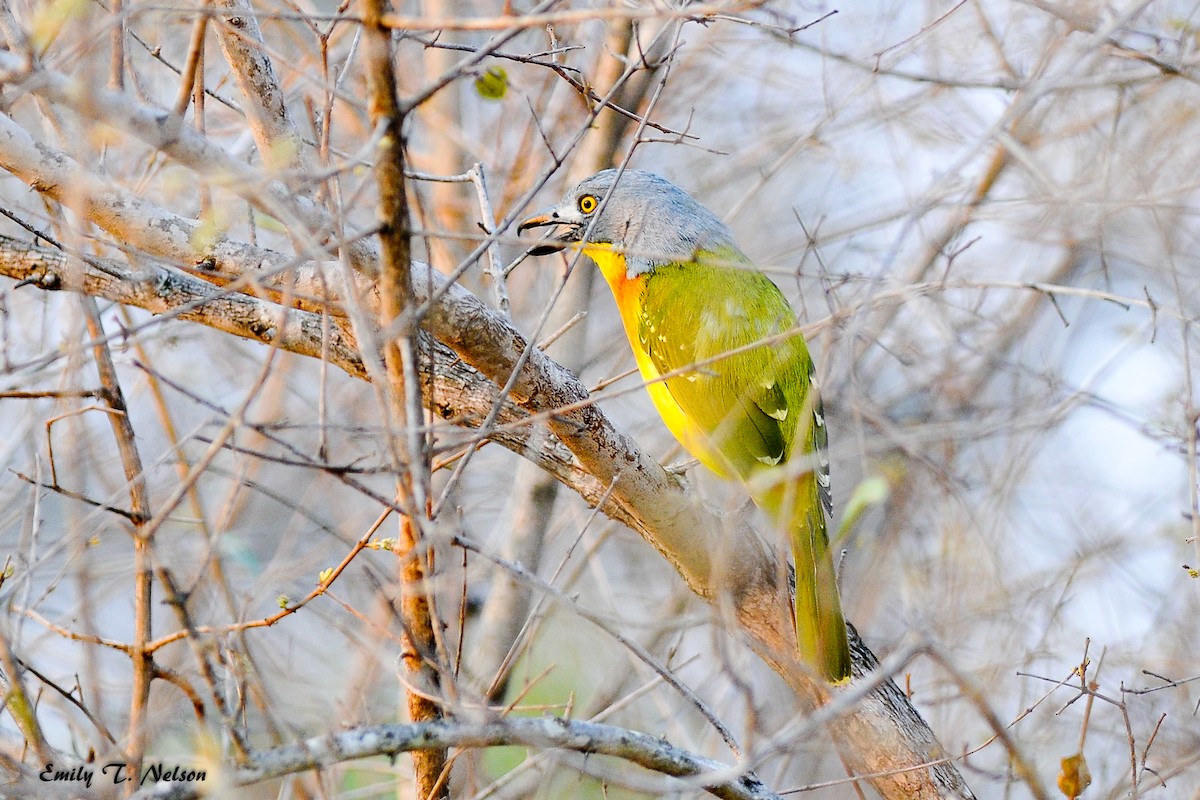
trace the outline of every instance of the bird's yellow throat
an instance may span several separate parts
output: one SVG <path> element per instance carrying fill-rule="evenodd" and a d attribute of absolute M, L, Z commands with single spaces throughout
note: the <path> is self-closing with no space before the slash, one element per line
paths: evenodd
<path fill-rule="evenodd" d="M 583 253 L 597 265 L 613 293 L 626 333 L 637 357 L 640 351 L 636 334 L 639 314 L 641 309 L 641 294 L 648 274 L 644 274 L 629 279 L 625 255 L 622 252 L 615 250 L 611 244 L 589 244 L 583 248 Z M 642 367 L 640 355 L 637 362 Z"/>
<path fill-rule="evenodd" d="M 677 403 L 643 345 L 638 333 L 642 314 L 642 294 L 652 273 L 648 272 L 629 277 L 625 255 L 608 244 L 590 244 L 583 248 L 583 253 L 597 265 L 610 288 L 614 297 L 628 341 L 650 397 L 665 424 L 679 442 L 692 454 L 718 475 L 730 477 L 727 467 L 705 433 Z"/>
<path fill-rule="evenodd" d="M 618 251 L 610 244 L 588 244 L 583 249 L 583 253 L 595 262 L 613 291 L 616 292 L 618 288 L 628 282 L 626 260 L 624 254 Z"/>

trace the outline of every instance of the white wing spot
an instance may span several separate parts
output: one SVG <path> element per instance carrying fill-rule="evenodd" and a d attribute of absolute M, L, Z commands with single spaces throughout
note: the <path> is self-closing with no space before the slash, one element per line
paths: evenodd
<path fill-rule="evenodd" d="M 727 297 L 724 304 L 724 311 L 728 316 L 738 318 L 749 319 L 749 314 L 745 306 L 738 297 Z"/>
<path fill-rule="evenodd" d="M 706 336 L 710 338 L 716 338 L 725 328 L 724 320 L 718 315 L 706 309 L 702 311 L 700 317 L 701 329 Z"/>

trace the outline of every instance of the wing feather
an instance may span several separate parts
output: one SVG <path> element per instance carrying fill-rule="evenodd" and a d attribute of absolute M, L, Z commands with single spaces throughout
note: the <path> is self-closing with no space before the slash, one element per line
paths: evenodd
<path fill-rule="evenodd" d="M 707 433 L 726 465 L 745 479 L 763 466 L 772 466 L 788 460 L 797 444 L 806 451 L 811 449 L 816 427 L 813 417 L 800 426 L 812 365 L 803 337 L 796 336 L 774 345 L 742 349 L 790 329 L 796 324 L 794 313 L 779 289 L 763 274 L 750 270 L 693 263 L 662 265 L 647 281 L 643 297 L 639 340 L 659 374 L 681 373 L 664 381 L 673 399 L 691 420 Z M 686 298 L 670 287 L 689 286 Z M 671 326 L 672 336 L 662 336 L 663 326 Z M 807 441 L 795 442 L 798 432 Z"/>

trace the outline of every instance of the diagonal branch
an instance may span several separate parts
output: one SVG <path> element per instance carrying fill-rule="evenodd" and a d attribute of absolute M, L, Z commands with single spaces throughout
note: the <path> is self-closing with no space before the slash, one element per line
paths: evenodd
<path fill-rule="evenodd" d="M 366 379 L 366 371 L 353 340 L 337 325 L 331 326 L 322 345 L 323 325 L 319 314 L 281 307 L 269 301 L 223 289 L 186 273 L 158 265 L 147 265 L 138 271 L 108 259 L 70 259 L 61 252 L 0 236 L 0 274 L 29 286 L 89 294 L 159 314 L 158 319 L 126 332 L 130 335 L 173 318 L 267 344 L 274 343 L 279 349 L 313 358 L 324 357 L 351 376 Z M 476 429 L 497 401 L 495 387 L 444 345 L 425 335 L 423 345 L 433 366 L 421 374 L 424 395 L 431 399 L 431 410 L 448 422 Z M 535 432 L 528 414 L 506 401 L 486 438 L 526 458 L 595 504 L 605 494 L 605 487 L 581 469 L 561 444 Z"/>
<path fill-rule="evenodd" d="M 303 169 L 307 167 L 302 140 L 289 111 L 273 65 L 265 50 L 265 44 L 254 9 L 247 0 L 219 0 L 220 22 L 216 27 L 218 40 L 244 98 L 248 122 L 261 156 L 271 169 Z"/>

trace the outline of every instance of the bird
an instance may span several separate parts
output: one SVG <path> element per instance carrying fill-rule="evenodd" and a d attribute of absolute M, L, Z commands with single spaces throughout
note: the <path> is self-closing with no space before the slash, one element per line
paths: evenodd
<path fill-rule="evenodd" d="M 827 436 L 823 407 L 814 378 L 814 364 L 792 308 L 781 290 L 753 264 L 738 246 L 730 229 L 712 212 L 679 187 L 654 173 L 630 169 L 605 169 L 579 182 L 555 205 L 519 222 L 518 234 L 534 228 L 551 228 L 528 252 L 537 257 L 566 249 L 579 250 L 597 266 L 610 288 L 642 379 L 662 420 L 684 449 L 718 476 L 743 482 L 754 502 L 788 535 L 795 564 L 794 610 L 799 654 L 806 663 L 832 685 L 849 680 L 852 663 L 825 519 L 832 514 Z"/>

